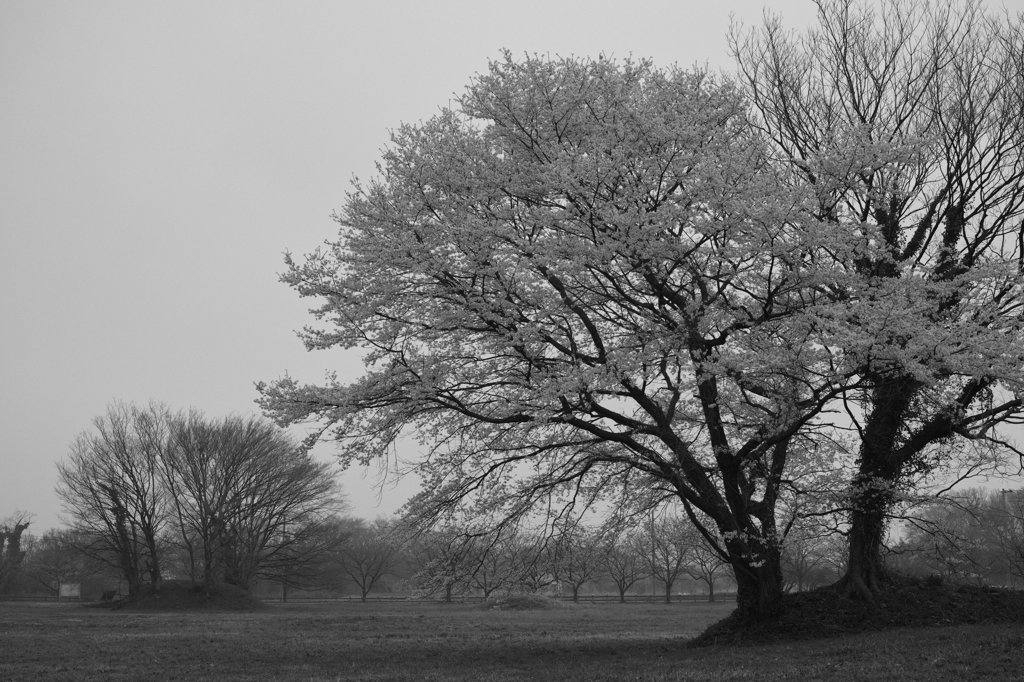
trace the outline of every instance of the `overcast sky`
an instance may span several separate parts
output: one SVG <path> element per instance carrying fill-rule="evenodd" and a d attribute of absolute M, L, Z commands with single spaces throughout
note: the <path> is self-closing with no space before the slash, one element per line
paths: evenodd
<path fill-rule="evenodd" d="M 60 524 L 55 462 L 63 458 L 72 439 L 113 401 L 163 401 L 173 408 L 196 407 L 212 417 L 256 413 L 254 383 L 284 374 L 317 381 L 326 369 L 354 378 L 360 365 L 342 354 L 307 354 L 293 331 L 308 322 L 307 304 L 277 280 L 284 250 L 305 254 L 336 231 L 328 215 L 340 206 L 352 176 L 369 177 L 390 129 L 434 115 L 505 47 L 516 53 L 653 58 L 658 65 L 704 63 L 729 68 L 725 35 L 731 13 L 748 24 L 760 21 L 763 3 L 755 0 L 598 2 L 548 0 L 493 3 L 474 0 L 380 2 L 193 2 L 0 0 L 0 519 L 18 509 L 35 514 L 35 533 Z M 410 485 L 377 493 L 376 473 L 351 472 L 342 481 L 354 513 L 370 516 L 394 511 L 409 495 Z M 807 25 L 815 12 L 811 0 L 771 1 L 791 26 Z"/>

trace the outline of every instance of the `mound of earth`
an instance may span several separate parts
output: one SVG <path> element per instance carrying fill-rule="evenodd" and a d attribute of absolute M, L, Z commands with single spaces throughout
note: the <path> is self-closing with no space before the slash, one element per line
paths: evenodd
<path fill-rule="evenodd" d="M 697 647 L 718 644 L 752 644 L 829 637 L 891 628 L 994 623 L 1024 623 L 1024 591 L 982 586 L 950 585 L 937 580 L 892 576 L 872 603 L 847 597 L 834 587 L 826 587 L 806 592 L 786 595 L 783 600 L 783 612 L 775 618 L 753 623 L 744 620 L 736 613 L 711 626 L 692 643 Z"/>
<path fill-rule="evenodd" d="M 231 585 L 220 585 L 209 588 L 186 581 L 164 580 L 159 591 L 148 591 L 134 598 L 113 603 L 114 608 L 145 611 L 229 610 L 233 611 L 250 610 L 261 607 L 262 603 L 253 597 L 244 589 Z"/>
<path fill-rule="evenodd" d="M 494 600 L 488 600 L 483 603 L 484 608 L 504 610 L 529 610 L 561 608 L 565 606 L 562 602 L 543 595 L 527 594 L 513 595 Z"/>

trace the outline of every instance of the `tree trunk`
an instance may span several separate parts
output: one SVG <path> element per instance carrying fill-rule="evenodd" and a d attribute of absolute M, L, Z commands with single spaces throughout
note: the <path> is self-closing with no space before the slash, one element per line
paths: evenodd
<path fill-rule="evenodd" d="M 665 584 L 665 604 L 671 604 L 672 590 L 673 583 L 666 581 Z"/>
<path fill-rule="evenodd" d="M 159 593 L 162 585 L 162 574 L 156 536 L 152 519 L 147 516 L 143 518 L 143 535 L 149 557 L 147 568 L 147 572 L 150 577 L 150 582 L 153 592 Z"/>
<path fill-rule="evenodd" d="M 713 579 L 709 579 L 707 582 L 709 588 L 709 592 L 708 601 L 711 602 L 715 602 L 715 595 L 714 586 L 715 584 Z"/>
<path fill-rule="evenodd" d="M 864 429 L 858 472 L 853 481 L 849 538 L 849 557 L 846 574 L 838 584 L 848 595 L 868 601 L 873 600 L 873 596 L 878 590 L 885 571 L 881 554 L 886 526 L 886 519 L 895 501 L 894 489 L 904 476 L 908 462 L 897 453 L 897 440 L 903 427 L 908 409 L 920 384 L 909 377 L 897 377 L 880 383 L 872 394 L 872 407 Z"/>
<path fill-rule="evenodd" d="M 142 592 L 142 581 L 137 574 L 126 571 L 124 571 L 124 576 L 127 583 L 128 599 L 131 600 L 137 598 Z"/>
<path fill-rule="evenodd" d="M 223 573 L 217 565 L 217 560 L 211 540 L 205 539 L 203 545 L 203 584 L 207 591 L 213 588 L 222 578 L 221 574 Z"/>
<path fill-rule="evenodd" d="M 625 594 L 626 590 L 620 587 L 619 590 L 620 603 L 626 603 Z"/>
<path fill-rule="evenodd" d="M 737 610 L 746 621 L 758 621 L 767 619 L 779 614 L 782 609 L 783 586 L 780 555 L 777 550 L 763 557 L 759 566 L 753 566 L 750 562 L 739 560 L 733 561 L 733 568 L 737 586 Z"/>
<path fill-rule="evenodd" d="M 105 491 L 111 504 L 110 510 L 114 518 L 114 528 L 117 540 L 115 549 L 117 554 L 119 567 L 128 585 L 128 598 L 132 599 L 139 596 L 142 583 L 140 566 L 135 546 L 127 528 L 127 512 L 121 501 L 119 491 L 112 485 L 105 485 L 100 488 Z"/>
<path fill-rule="evenodd" d="M 879 589 L 884 573 L 884 567 L 881 553 L 885 528 L 886 504 L 876 495 L 868 500 L 855 501 L 856 510 L 852 514 L 849 535 L 849 555 L 846 573 L 839 584 L 846 594 L 868 601 L 873 600 L 873 596 Z"/>
<path fill-rule="evenodd" d="M 148 572 L 150 576 L 150 582 L 153 592 L 159 593 L 162 586 L 162 573 L 157 556 L 155 552 L 155 541 L 150 548 L 152 554 L 150 558 L 151 561 L 148 567 Z"/>

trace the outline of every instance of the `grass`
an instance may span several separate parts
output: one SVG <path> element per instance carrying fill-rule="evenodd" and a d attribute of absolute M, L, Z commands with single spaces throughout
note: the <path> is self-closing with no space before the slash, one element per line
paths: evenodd
<path fill-rule="evenodd" d="M 1019 679 L 1024 666 L 1024 624 L 987 624 L 898 628 L 815 640 L 783 641 L 743 646 L 689 647 L 689 640 L 732 610 L 728 603 L 566 605 L 556 609 L 487 609 L 475 604 L 381 603 L 275 604 L 253 611 L 154 612 L 86 608 L 72 604 L 0 604 L 0 680 L 231 680 L 254 679 L 307 680 L 815 680 L 908 680 Z"/>

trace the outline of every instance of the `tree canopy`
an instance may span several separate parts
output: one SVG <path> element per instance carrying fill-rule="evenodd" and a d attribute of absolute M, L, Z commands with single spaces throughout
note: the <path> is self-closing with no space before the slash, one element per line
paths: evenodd
<path fill-rule="evenodd" d="M 698 69 L 658 69 L 648 62 L 504 56 L 475 78 L 454 104 L 426 122 L 396 130 L 372 181 L 356 185 L 337 215 L 340 235 L 301 261 L 288 257 L 284 282 L 319 302 L 303 337 L 309 349 L 360 348 L 367 351 L 365 376 L 352 384 L 303 385 L 288 377 L 260 386 L 262 407 L 281 423 L 316 422 L 318 438 L 338 441 L 342 462 L 367 462 L 413 432 L 426 448 L 417 465 L 427 484 L 412 508 L 434 514 L 474 500 L 480 512 L 506 518 L 523 515 L 540 502 L 571 508 L 606 499 L 635 510 L 675 496 L 709 543 L 733 567 L 741 611 L 758 618 L 778 611 L 781 595 L 779 505 L 813 484 L 828 463 L 858 458 L 849 497 L 857 556 L 851 555 L 850 586 L 868 594 L 874 584 L 884 520 L 911 474 L 931 468 L 951 438 L 996 439 L 992 427 L 1020 414 L 1022 369 L 1021 103 L 1019 25 L 988 19 L 973 4 L 948 12 L 893 3 L 884 23 L 849 2 L 822 2 L 818 30 L 799 40 L 772 23 L 733 42 L 743 75 L 738 85 Z"/>
<path fill-rule="evenodd" d="M 477 490 L 489 510 L 525 514 L 536 501 L 560 494 L 585 504 L 614 490 L 649 500 L 652 488 L 677 496 L 714 521 L 706 533 L 746 579 L 752 607 L 771 609 L 781 591 L 774 512 L 788 456 L 809 456 L 816 444 L 815 419 L 846 379 L 827 346 L 806 343 L 820 287 L 833 284 L 835 251 L 852 260 L 863 244 L 846 245 L 819 219 L 804 189 L 781 182 L 756 135 L 751 135 L 739 92 L 702 71 L 658 70 L 648 63 L 529 58 L 519 63 L 507 55 L 471 85 L 456 108 L 395 133 L 377 178 L 353 191 L 338 218 L 341 236 L 300 263 L 290 259 L 285 281 L 323 304 L 313 312 L 323 324 L 303 334 L 309 348 L 368 347 L 366 377 L 352 385 L 303 386 L 288 378 L 261 387 L 263 407 L 283 423 L 318 419 L 342 445 L 342 459 L 364 461 L 382 452 L 408 429 L 416 429 L 430 448 L 419 469 L 429 482 L 418 506 L 444 510 Z"/>
<path fill-rule="evenodd" d="M 1013 448 L 997 426 L 1022 422 L 1024 256 L 1024 16 L 987 14 L 977 2 L 927 4 L 886 0 L 873 6 L 844 0 L 820 0 L 818 25 L 802 36 L 784 30 L 776 17 L 750 32 L 735 32 L 731 39 L 755 129 L 771 144 L 779 164 L 817 193 L 821 220 L 847 226 L 847 239 L 870 238 L 876 248 L 851 263 L 857 283 L 835 298 L 829 316 L 842 331 L 833 340 L 860 381 L 843 394 L 846 410 L 858 433 L 858 468 L 850 501 L 851 523 L 850 589 L 865 595 L 878 587 L 885 519 L 915 478 L 972 441 Z"/>

